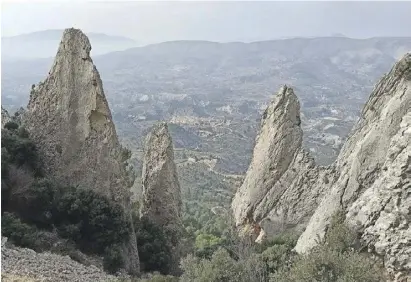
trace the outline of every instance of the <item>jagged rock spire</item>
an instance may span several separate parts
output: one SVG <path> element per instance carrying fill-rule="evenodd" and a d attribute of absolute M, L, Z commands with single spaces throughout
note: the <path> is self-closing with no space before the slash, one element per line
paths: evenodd
<path fill-rule="evenodd" d="M 94 190 L 121 204 L 125 208 L 126 213 L 130 213 L 130 185 L 123 157 L 123 150 L 119 142 L 108 104 L 104 92 L 100 76 L 90 57 L 91 45 L 86 35 L 80 30 L 71 28 L 65 30 L 56 56 L 52 67 L 47 78 L 32 89 L 30 99 L 24 119 L 24 123 L 32 138 L 36 143 L 44 163 L 47 175 L 61 182 Z M 126 262 L 128 270 L 138 274 L 139 266 L 136 242 L 134 236 L 125 251 Z"/>
<path fill-rule="evenodd" d="M 146 141 L 142 173 L 143 195 L 143 200 L 141 210 L 141 217 L 162 228 L 174 238 L 170 238 L 170 242 L 176 242 L 172 244 L 173 252 L 172 271 L 175 272 L 179 264 L 179 247 L 180 235 L 183 227 L 181 216 L 182 203 L 180 186 L 174 161 L 174 153 L 172 139 L 165 121 L 155 125 L 147 137 Z"/>
<path fill-rule="evenodd" d="M 53 65 L 46 80 L 38 85 L 32 90 L 25 120 L 25 125 L 40 148 L 45 162 L 47 172 L 60 180 L 76 185 L 84 186 L 116 199 L 126 198 L 126 190 L 117 183 L 121 181 L 123 172 L 120 163 L 121 148 L 117 136 L 109 107 L 103 90 L 103 86 L 98 72 L 89 56 L 91 47 L 87 36 L 77 29 L 66 29 L 64 33 Z"/>
<path fill-rule="evenodd" d="M 305 186 L 314 185 L 314 181 L 322 181 L 322 171 L 314 167 L 314 162 L 302 148 L 302 140 L 303 136 L 300 117 L 300 104 L 292 88 L 284 85 L 279 91 L 265 111 L 261 123 L 261 128 L 256 140 L 252 160 L 243 183 L 237 192 L 232 203 L 236 225 L 244 227 L 256 235 L 257 237 L 262 230 L 264 234 L 271 235 L 291 227 L 300 229 L 305 225 L 318 203 L 316 198 L 321 194 L 321 190 L 314 188 L 303 190 Z M 308 174 L 312 175 L 312 180 L 302 184 L 302 179 Z M 294 207 L 290 209 L 291 202 Z"/>

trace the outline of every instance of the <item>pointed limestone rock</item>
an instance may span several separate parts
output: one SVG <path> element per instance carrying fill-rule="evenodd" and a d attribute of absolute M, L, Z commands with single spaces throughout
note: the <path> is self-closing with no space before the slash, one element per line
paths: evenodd
<path fill-rule="evenodd" d="M 303 134 L 300 125 L 300 104 L 291 87 L 283 86 L 263 114 L 260 131 L 256 139 L 252 160 L 243 183 L 235 195 L 232 205 L 236 225 L 241 227 L 245 232 L 250 231 L 254 236 L 258 236 L 262 233 L 270 237 L 282 231 L 292 228 L 302 231 L 318 204 L 318 199 L 322 197 L 323 186 L 322 182 L 328 181 L 325 176 L 326 170 L 315 166 L 314 161 L 302 147 Z"/>
<path fill-rule="evenodd" d="M 41 155 L 44 161 L 46 173 L 60 182 L 95 190 L 121 204 L 125 209 L 128 215 L 130 212 L 129 204 L 130 193 L 128 188 L 131 184 L 126 172 L 126 168 L 123 158 L 123 150 L 119 142 L 108 104 L 104 92 L 100 76 L 90 56 L 91 45 L 86 35 L 78 29 L 66 29 L 64 33 L 52 67 L 46 80 L 32 89 L 30 99 L 24 119 L 24 123 L 32 138 L 38 146 Z M 139 273 L 139 266 L 136 241 L 134 236 L 125 249 L 126 267 L 132 273 Z"/>
<path fill-rule="evenodd" d="M 183 229 L 181 215 L 182 204 L 180 186 L 174 161 L 174 153 L 172 140 L 166 123 L 158 123 L 152 130 L 147 137 L 146 141 L 144 159 L 142 173 L 143 195 L 143 201 L 141 211 L 141 217 L 164 229 L 175 238 L 169 241 L 175 242 L 172 247 L 174 256 L 172 264 L 172 268 L 177 268 L 179 263 L 179 235 Z"/>

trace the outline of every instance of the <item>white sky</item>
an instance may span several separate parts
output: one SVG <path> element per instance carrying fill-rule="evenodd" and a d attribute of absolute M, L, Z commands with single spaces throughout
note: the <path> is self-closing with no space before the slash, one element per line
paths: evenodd
<path fill-rule="evenodd" d="M 86 32 L 100 32 L 108 34 L 126 36 L 145 43 L 157 42 L 170 40 L 191 39 L 221 41 L 243 41 L 262 40 L 293 36 L 328 36 L 339 32 L 350 37 L 397 36 L 411 36 L 411 2 L 346 2 L 293 2 L 289 1 L 281 2 L 196 2 L 127 2 L 113 1 L 109 2 L 85 1 L 50 1 L 46 2 L 28 1 L 2 1 L 1 12 L 1 28 L 2 36 L 9 36 L 49 29 L 63 29 L 69 27 L 77 27 Z"/>

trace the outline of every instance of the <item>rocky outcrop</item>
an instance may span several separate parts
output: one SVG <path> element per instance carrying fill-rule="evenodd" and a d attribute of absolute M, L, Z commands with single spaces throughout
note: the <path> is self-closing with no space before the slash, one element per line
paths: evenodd
<path fill-rule="evenodd" d="M 104 92 L 100 76 L 90 56 L 91 46 L 89 40 L 79 29 L 66 29 L 52 67 L 47 78 L 32 89 L 28 106 L 23 122 L 37 146 L 44 163 L 46 174 L 60 182 L 92 189 L 121 204 L 125 209 L 131 220 L 129 188 L 132 184 L 127 174 L 125 160 L 125 152 L 119 143 L 109 107 Z M 136 240 L 134 236 L 124 250 L 124 255 L 128 270 L 133 273 L 138 273 L 139 267 Z"/>
<path fill-rule="evenodd" d="M 296 246 L 297 252 L 306 252 L 316 245 L 324 236 L 332 216 L 337 210 L 343 210 L 346 215 L 346 221 L 361 234 L 362 241 L 374 252 L 382 256 L 388 269 L 400 274 L 411 272 L 411 233 L 410 229 L 411 197 L 411 169 L 410 122 L 411 100 L 411 54 L 406 54 L 377 85 L 361 113 L 361 117 L 334 164 L 326 168 L 316 166 L 301 146 L 301 129 L 298 124 L 299 109 L 297 99 L 291 95 L 292 91 L 283 88 L 268 108 L 263 118 L 261 131 L 257 139 L 252 162 L 244 182 L 234 198 L 233 208 L 237 226 L 258 225 L 266 236 L 274 235 L 278 230 L 294 228 L 297 223 L 302 228 L 308 223 Z"/>
<path fill-rule="evenodd" d="M 283 86 L 263 114 L 260 132 L 256 139 L 252 160 L 243 183 L 237 192 L 232 203 L 236 225 L 252 232 L 258 230 L 257 236 L 262 232 L 268 236 L 292 228 L 302 231 L 318 204 L 325 186 L 331 181 L 327 175 L 328 169 L 317 167 L 314 161 L 302 147 L 303 134 L 300 125 L 300 104 L 291 87 Z"/>
<path fill-rule="evenodd" d="M 347 208 L 347 222 L 362 235 L 363 241 L 369 246 L 370 250 L 385 258 L 385 265 L 391 270 L 399 270 L 397 277 L 408 274 L 411 280 L 411 230 L 410 226 L 411 202 L 411 153 L 410 149 L 411 139 L 411 112 L 408 112 L 402 119 L 398 130 L 391 140 L 384 162 L 382 165 L 382 171 L 371 186 Z"/>
<path fill-rule="evenodd" d="M 343 148 L 336 162 L 339 177 L 327 192 L 298 242 L 295 250 L 304 252 L 315 246 L 317 237 L 323 238 L 331 216 L 338 208 L 347 212 L 347 221 L 355 225 L 357 229 L 362 235 L 363 241 L 367 243 L 369 247 L 385 257 L 385 265 L 389 268 L 394 267 L 399 271 L 411 272 L 411 232 L 409 226 L 411 222 L 410 179 L 411 147 L 408 124 L 411 110 L 411 54 L 407 54 L 397 63 L 387 75 L 382 78 L 375 88 L 363 110 L 360 119 Z"/>
<path fill-rule="evenodd" d="M 154 126 L 152 130 L 148 135 L 146 140 L 142 173 L 143 199 L 140 213 L 141 217 L 162 228 L 172 237 L 170 241 L 172 246 L 173 261 L 171 263 L 173 268 L 172 272 L 176 272 L 178 267 L 180 257 L 179 254 L 180 235 L 182 230 L 182 223 L 181 214 L 182 204 L 180 186 L 174 161 L 174 153 L 172 139 L 166 123 L 159 123 Z"/>

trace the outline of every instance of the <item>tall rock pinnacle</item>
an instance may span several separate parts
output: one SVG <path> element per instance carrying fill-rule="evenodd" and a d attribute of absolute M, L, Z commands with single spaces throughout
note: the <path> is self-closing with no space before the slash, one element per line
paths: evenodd
<path fill-rule="evenodd" d="M 172 140 L 166 123 L 162 122 L 155 125 L 152 130 L 148 135 L 146 141 L 144 159 L 142 173 L 143 195 L 143 201 L 141 211 L 141 217 L 162 228 L 174 238 L 171 239 L 173 252 L 172 271 L 175 272 L 178 267 L 179 261 L 179 235 L 183 229 L 181 215 L 182 204 L 180 186 L 174 161 L 174 153 Z"/>
<path fill-rule="evenodd" d="M 32 138 L 36 143 L 43 160 L 47 175 L 61 182 L 94 190 L 121 204 L 129 215 L 130 193 L 128 188 L 131 184 L 127 175 L 126 166 L 123 159 L 123 149 L 119 143 L 112 117 L 104 92 L 100 76 L 90 56 L 91 46 L 87 36 L 77 29 L 66 29 L 64 33 L 54 62 L 47 78 L 33 89 L 24 119 L 24 123 Z M 125 251 L 130 253 L 125 254 L 128 270 L 135 273 L 139 272 L 139 266 L 136 241 L 134 236 Z"/>
<path fill-rule="evenodd" d="M 265 234 L 270 235 L 289 228 L 303 229 L 318 204 L 318 199 L 321 195 L 323 186 L 317 184 L 324 180 L 324 170 L 316 167 L 313 160 L 302 148 L 302 130 L 300 126 L 300 104 L 291 87 L 283 86 L 263 114 L 260 131 L 256 139 L 252 160 L 243 183 L 237 192 L 232 203 L 232 207 L 236 224 L 251 232 L 256 236 Z M 311 181 L 304 182 L 308 175 Z"/>

